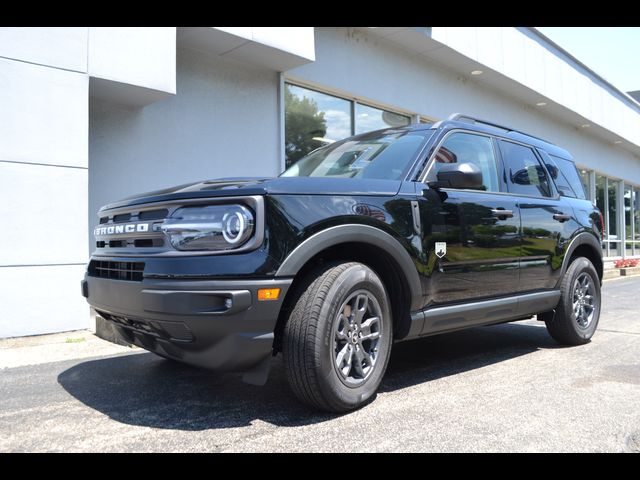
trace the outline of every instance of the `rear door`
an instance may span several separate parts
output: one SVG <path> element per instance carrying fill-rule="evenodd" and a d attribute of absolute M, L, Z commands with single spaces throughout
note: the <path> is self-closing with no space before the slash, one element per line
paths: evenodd
<path fill-rule="evenodd" d="M 509 191 L 518 202 L 522 226 L 522 248 L 520 258 L 520 278 L 516 289 L 521 292 L 554 288 L 561 272 L 564 248 L 572 232 L 578 228 L 571 206 L 559 194 L 537 151 L 528 145 L 501 139 L 499 143 L 505 170 L 505 178 Z"/>
<path fill-rule="evenodd" d="M 443 188 L 438 190 L 426 188 L 419 200 L 423 229 L 423 251 L 427 253 L 431 277 L 426 287 L 427 306 L 459 302 L 511 294 L 518 282 L 518 264 L 520 249 L 520 219 L 515 199 L 505 191 L 501 164 L 491 137 L 480 133 L 461 130 L 454 130 L 447 133 L 433 155 L 424 181 L 435 181 L 439 167 L 445 163 L 475 163 L 483 173 L 483 187 L 477 190 Z"/>

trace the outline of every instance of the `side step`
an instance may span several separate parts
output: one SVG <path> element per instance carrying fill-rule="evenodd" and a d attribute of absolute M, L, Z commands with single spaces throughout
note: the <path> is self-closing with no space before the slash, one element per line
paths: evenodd
<path fill-rule="evenodd" d="M 517 319 L 553 309 L 557 305 L 561 295 L 560 290 L 552 290 L 499 298 L 431 308 L 421 311 L 412 313 L 411 317 L 412 321 L 410 332 L 407 339 L 475 326 L 493 324 Z"/>

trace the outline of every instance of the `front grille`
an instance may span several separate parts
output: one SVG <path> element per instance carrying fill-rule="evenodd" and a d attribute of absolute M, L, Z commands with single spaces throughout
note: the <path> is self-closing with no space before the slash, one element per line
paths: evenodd
<path fill-rule="evenodd" d="M 165 243 L 164 236 L 159 227 L 161 221 L 169 216 L 169 209 L 165 208 L 158 208 L 150 210 L 134 211 L 100 217 L 99 224 L 107 229 L 102 235 L 96 233 L 96 247 L 99 249 L 118 249 L 118 254 L 129 253 L 123 250 L 131 250 L 140 248 L 149 249 L 165 249 Z M 125 231 L 124 228 L 128 226 L 122 224 L 135 224 L 139 222 L 150 222 L 149 230 L 135 233 L 130 231 Z"/>
<path fill-rule="evenodd" d="M 119 280 L 138 281 L 143 281 L 144 262 L 103 261 L 101 260 L 92 260 L 89 265 L 88 272 L 89 276 Z"/>
<path fill-rule="evenodd" d="M 161 238 L 147 238 L 145 239 L 114 240 L 106 241 L 96 241 L 96 248 L 123 248 L 132 247 L 139 248 L 164 247 L 164 240 Z"/>
<path fill-rule="evenodd" d="M 132 213 L 124 213 L 126 214 L 114 215 L 113 218 L 113 222 L 116 223 L 126 222 L 130 221 L 132 217 Z"/>
<path fill-rule="evenodd" d="M 143 211 L 139 213 L 138 217 L 140 221 L 147 221 L 165 219 L 168 215 L 168 209 L 160 209 L 156 210 L 149 210 Z"/>
<path fill-rule="evenodd" d="M 133 221 L 141 221 L 162 220 L 168 216 L 168 209 L 162 208 L 163 209 L 145 210 L 138 212 L 132 212 L 108 216 L 100 217 L 99 222 L 100 224 L 128 222 Z"/>

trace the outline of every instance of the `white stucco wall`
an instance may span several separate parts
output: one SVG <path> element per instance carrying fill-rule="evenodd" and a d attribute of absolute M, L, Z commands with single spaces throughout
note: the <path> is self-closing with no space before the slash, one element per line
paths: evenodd
<path fill-rule="evenodd" d="M 631 105 L 629 100 L 607 89 L 604 83 L 587 70 L 568 59 L 568 55 L 549 44 L 529 29 L 508 27 L 432 27 L 432 38 L 444 44 L 469 58 L 479 61 L 484 65 L 539 93 L 540 97 L 548 98 L 640 147 L 640 108 Z"/>
<path fill-rule="evenodd" d="M 278 77 L 277 72 L 181 48 L 177 57 L 177 95 L 139 109 L 126 108 L 92 99 L 90 106 L 90 144 L 89 213 L 90 225 L 96 221 L 95 213 L 100 206 L 132 194 L 192 181 L 228 176 L 273 176 L 279 174 Z"/>
<path fill-rule="evenodd" d="M 127 85 L 126 89 L 115 90 L 114 101 L 133 100 L 152 89 L 166 95 L 175 94 L 175 27 L 152 29 L 130 29 L 82 27 L 0 27 L 0 213 L 5 229 L 0 241 L 0 338 L 87 328 L 89 324 L 89 309 L 79 290 L 89 252 L 87 243 L 88 221 L 88 116 L 90 76 L 100 80 L 102 89 L 111 85 Z"/>
<path fill-rule="evenodd" d="M 87 150 L 88 146 L 87 129 L 88 114 L 87 109 L 88 78 L 85 74 L 12 60 L 0 58 L 0 150 L 0 160 L 82 167 L 87 167 Z"/>
<path fill-rule="evenodd" d="M 88 254 L 84 233 L 87 229 L 86 204 L 88 177 L 88 76 L 84 73 L 64 69 L 69 67 L 84 68 L 78 54 L 86 44 L 86 37 L 81 30 L 72 30 L 67 37 L 58 32 L 35 30 L 37 41 L 51 41 L 55 51 L 38 52 L 24 31 L 0 29 L 0 49 L 12 58 L 0 59 L 0 217 L 3 221 L 4 231 L 0 238 L 0 338 L 86 328 L 88 324 L 88 307 L 79 293 L 79 284 Z"/>
<path fill-rule="evenodd" d="M 85 73 L 87 69 L 88 27 L 1 27 L 0 32 L 0 57 L 24 61 L 37 64 Z"/>
<path fill-rule="evenodd" d="M 316 61 L 286 72 L 286 77 L 296 81 L 301 81 L 344 94 L 437 119 L 445 118 L 453 112 L 461 112 L 502 123 L 546 139 L 571 151 L 579 164 L 617 178 L 623 177 L 640 185 L 640 159 L 627 151 L 602 142 L 589 135 L 587 130 L 579 130 L 574 126 L 553 117 L 497 90 L 454 72 L 419 55 L 412 54 L 385 39 L 351 29 L 325 27 L 316 29 Z"/>
<path fill-rule="evenodd" d="M 125 84 L 139 86 L 170 93 L 175 93 L 176 83 L 175 71 L 176 27 L 89 27 L 89 56 L 88 69 L 91 77 L 105 79 Z"/>
<path fill-rule="evenodd" d="M 314 27 L 211 27 L 252 41 L 258 43 L 275 48 L 288 53 L 311 60 L 315 60 L 314 35 Z"/>

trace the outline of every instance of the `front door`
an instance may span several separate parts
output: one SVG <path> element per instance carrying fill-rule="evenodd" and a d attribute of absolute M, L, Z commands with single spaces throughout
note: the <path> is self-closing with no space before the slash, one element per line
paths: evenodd
<path fill-rule="evenodd" d="M 423 231 L 423 249 L 426 253 L 430 280 L 425 284 L 427 307 L 512 294 L 518 283 L 518 272 L 521 243 L 519 210 L 516 200 L 504 190 L 502 168 L 495 154 L 493 141 L 489 136 L 463 131 L 450 132 L 435 154 L 426 176 L 427 182 L 436 179 L 438 169 L 443 163 L 464 162 L 474 163 L 481 169 L 483 176 L 483 187 L 477 190 L 438 189 L 426 188 L 423 193 L 421 204 Z"/>

